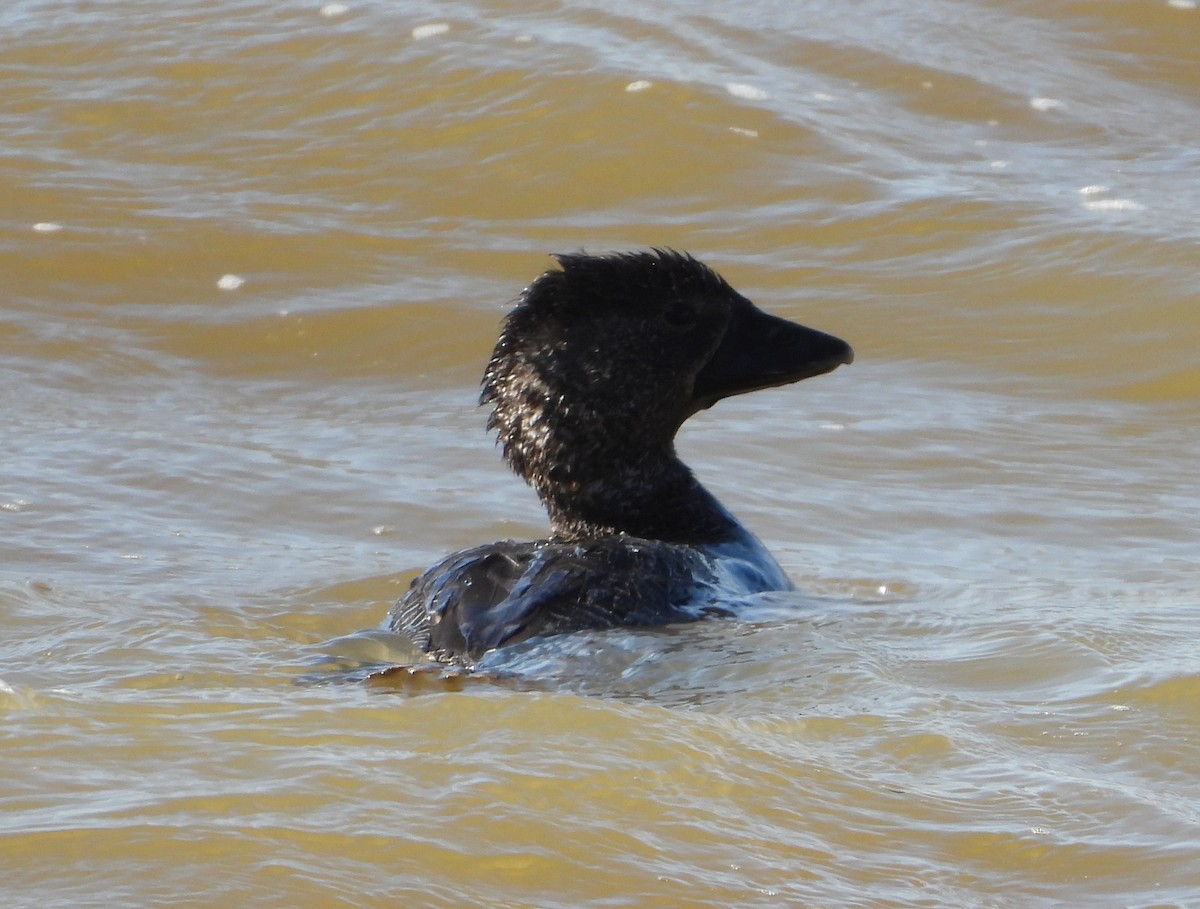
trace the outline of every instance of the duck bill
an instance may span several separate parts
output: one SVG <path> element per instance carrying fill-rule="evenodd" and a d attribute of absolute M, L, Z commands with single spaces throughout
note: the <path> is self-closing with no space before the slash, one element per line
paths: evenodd
<path fill-rule="evenodd" d="M 692 397 L 693 412 L 710 407 L 722 398 L 770 387 L 788 384 L 832 371 L 840 365 L 852 363 L 853 352 L 850 346 L 839 338 L 763 312 L 748 301 L 741 298 L 735 305 L 724 337 L 709 361 L 696 377 Z"/>

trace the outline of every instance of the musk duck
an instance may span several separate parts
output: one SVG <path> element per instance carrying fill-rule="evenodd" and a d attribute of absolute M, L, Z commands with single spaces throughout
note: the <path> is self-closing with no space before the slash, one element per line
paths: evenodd
<path fill-rule="evenodd" d="M 853 360 L 852 348 L 841 339 L 769 314 L 755 307 L 714 271 L 686 253 L 657 249 L 606 255 L 568 254 L 527 287 L 507 317 L 482 381 L 481 404 L 492 407 L 487 427 L 496 432 L 506 463 L 535 489 L 549 514 L 550 534 L 540 541 L 490 543 L 450 555 L 416 578 L 389 614 L 388 626 L 410 638 L 434 660 L 471 666 L 487 652 L 536 637 L 617 626 L 650 627 L 730 613 L 729 601 L 759 592 L 793 589 L 791 582 L 760 541 L 709 493 L 675 454 L 674 437 L 686 419 L 723 398 L 824 374 Z"/>

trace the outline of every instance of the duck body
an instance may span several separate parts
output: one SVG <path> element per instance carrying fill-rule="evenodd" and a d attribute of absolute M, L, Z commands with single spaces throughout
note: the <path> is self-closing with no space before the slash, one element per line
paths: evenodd
<path fill-rule="evenodd" d="M 536 489 L 550 516 L 551 536 L 535 542 L 496 542 L 450 555 L 415 579 L 389 615 L 389 627 L 408 636 L 434 659 L 470 665 L 488 651 L 539 636 L 616 626 L 649 627 L 731 613 L 733 599 L 760 592 L 791 589 L 791 582 L 767 551 L 699 482 L 674 453 L 674 436 L 686 418 L 722 398 L 819 374 L 852 360 L 852 350 L 840 339 L 770 315 L 753 306 L 710 269 L 686 254 L 656 250 L 603 256 L 558 256 L 561 269 L 548 271 L 527 288 L 507 318 L 484 376 L 481 402 L 493 408 L 487 427 L 496 431 L 507 462 Z"/>
<path fill-rule="evenodd" d="M 492 650 L 536 637 L 595 628 L 660 626 L 734 613 L 732 600 L 758 592 L 792 589 L 791 582 L 758 540 L 747 532 L 745 539 L 699 546 L 617 535 L 576 542 L 496 542 L 450 555 L 416 579 L 391 616 L 393 628 L 404 631 L 435 659 L 454 662 L 472 662 Z"/>

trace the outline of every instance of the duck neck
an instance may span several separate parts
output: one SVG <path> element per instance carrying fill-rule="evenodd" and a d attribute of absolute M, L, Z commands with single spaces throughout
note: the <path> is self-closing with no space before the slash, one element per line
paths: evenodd
<path fill-rule="evenodd" d="M 568 483 L 534 484 L 549 513 L 553 539 L 565 542 L 618 534 L 675 543 L 714 544 L 736 538 L 741 526 L 672 452 L 652 464 L 638 464 L 616 469 L 595 477 L 581 478 Z"/>

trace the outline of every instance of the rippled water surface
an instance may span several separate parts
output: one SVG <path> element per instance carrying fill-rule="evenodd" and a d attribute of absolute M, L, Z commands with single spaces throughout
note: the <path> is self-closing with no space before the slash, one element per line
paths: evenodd
<path fill-rule="evenodd" d="M 0 482 L 0 860 L 5 906 L 538 906 L 1182 907 L 1200 905 L 1200 486 L 1194 478 L 1200 430 L 1200 12 L 1192 2 L 824 2 L 509 3 L 10 0 L 0 11 L 0 386 L 4 404 Z M 582 634 L 494 655 L 480 678 L 368 673 L 412 656 L 378 625 L 410 577 L 449 550 L 545 530 L 535 496 L 503 468 L 473 401 L 503 310 L 555 252 L 652 246 L 691 250 L 763 307 L 850 339 L 858 362 L 821 379 L 727 401 L 688 424 L 679 448 L 704 481 L 765 540 L 803 592 L 766 597 L 741 619 L 652 632 Z"/>

